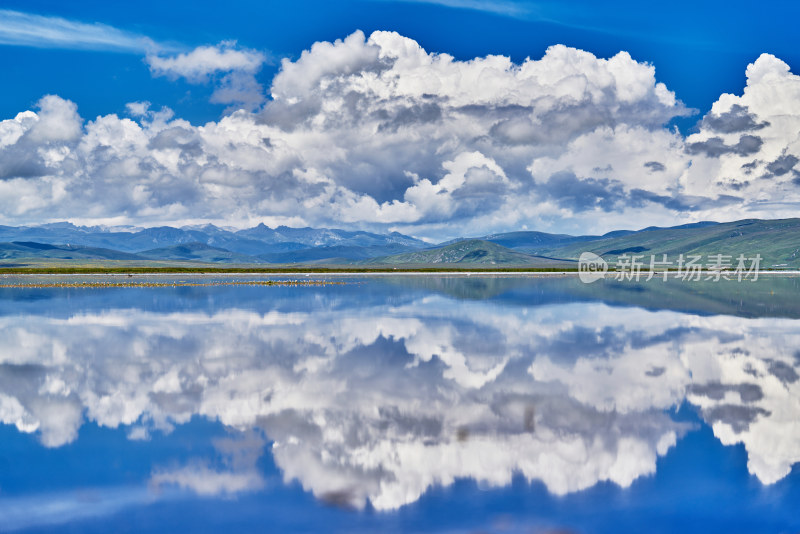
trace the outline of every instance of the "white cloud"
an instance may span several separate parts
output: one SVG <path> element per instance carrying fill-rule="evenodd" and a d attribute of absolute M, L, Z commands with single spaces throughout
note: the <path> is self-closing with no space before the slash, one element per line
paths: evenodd
<path fill-rule="evenodd" d="M 215 46 L 200 46 L 188 52 L 182 52 L 183 46 L 165 43 L 158 43 L 145 36 L 99 23 L 87 23 L 61 18 L 0 9 L 0 45 L 29 46 L 33 47 L 107 51 L 140 54 L 146 54 L 145 60 L 154 76 L 166 76 L 171 79 L 184 78 L 191 83 L 207 83 L 213 79 L 218 85 L 211 98 L 212 103 L 230 105 L 229 112 L 240 108 L 255 109 L 264 101 L 263 87 L 256 81 L 255 75 L 267 59 L 264 53 L 254 50 L 237 47 L 235 41 L 224 41 Z"/>
<path fill-rule="evenodd" d="M 215 46 L 200 46 L 190 52 L 169 56 L 162 56 L 154 54 L 146 56 L 146 61 L 154 75 L 175 78 L 182 77 L 193 83 L 204 83 L 212 75 L 234 71 L 253 73 L 257 72 L 266 59 L 263 53 L 254 50 L 242 49 L 236 49 L 236 42 L 223 42 Z"/>
<path fill-rule="evenodd" d="M 45 95 L 37 104 L 40 109 L 37 119 L 28 132 L 28 137 L 35 143 L 61 143 L 68 144 L 78 140 L 82 134 L 82 120 L 78 114 L 76 105 L 72 102 L 53 95 Z"/>
<path fill-rule="evenodd" d="M 264 487 L 265 481 L 256 463 L 264 451 L 266 443 L 261 435 L 251 432 L 234 437 L 215 440 L 214 447 L 219 457 L 215 459 L 223 464 L 222 468 L 209 466 L 209 461 L 197 458 L 182 467 L 168 469 L 160 468 L 153 472 L 149 480 L 150 486 L 160 490 L 164 486 L 175 486 L 192 491 L 203 496 L 233 495 L 238 493 L 255 491 Z"/>
<path fill-rule="evenodd" d="M 35 432 L 38 428 L 39 424 L 34 417 L 29 414 L 22 406 L 17 399 L 0 393 L 0 422 L 7 424 L 13 424 L 20 432 L 29 433 Z"/>
<path fill-rule="evenodd" d="M 422 227 L 455 223 L 467 228 L 485 224 L 515 225 L 529 214 L 515 210 L 518 204 L 534 205 L 538 200 L 525 167 L 535 158 L 561 150 L 560 143 L 606 123 L 633 122 L 648 131 L 683 110 L 672 94 L 654 80 L 652 67 L 632 61 L 625 53 L 606 61 L 577 50 L 553 46 L 542 59 L 515 65 L 500 55 L 460 62 L 445 54 L 428 54 L 415 42 L 393 33 L 377 32 L 367 39 L 359 31 L 340 42 L 316 44 L 295 62 L 285 60 L 270 89 L 274 99 L 258 114 L 240 112 L 198 128 L 179 120 L 151 120 L 142 102 L 128 108 L 137 123 L 111 115 L 89 122 L 79 143 L 64 141 L 61 147 L 50 147 L 47 161 L 37 148 L 9 144 L 39 113 L 4 122 L 6 150 L 24 149 L 31 159 L 26 177 L 32 182 L 57 179 L 65 198 L 55 207 L 45 197 L 40 204 L 27 203 L 13 212 L 31 221 L 42 217 L 71 218 L 78 204 L 83 216 L 166 222 L 188 216 L 246 224 L 266 216 L 329 226 L 341 221 L 373 227 L 406 224 Z M 215 99 L 255 106 L 260 96 L 252 75 L 265 57 L 228 43 L 174 56 L 150 56 L 154 73 L 186 77 L 193 82 L 222 76 Z M 466 157 L 492 163 L 454 172 L 448 168 Z M 106 129 L 130 132 L 120 136 L 99 133 Z M 19 171 L 10 168 L 4 175 L 15 180 Z"/>
<path fill-rule="evenodd" d="M 800 97 L 800 77 L 790 72 L 788 65 L 771 55 L 763 54 L 747 68 L 747 83 L 742 95 L 724 94 L 713 105 L 711 111 L 701 124 L 700 130 L 686 139 L 687 145 L 694 151 L 692 168 L 681 178 L 681 187 L 691 194 L 712 192 L 743 197 L 742 203 L 730 206 L 732 210 L 746 209 L 751 216 L 771 218 L 794 216 L 800 199 L 800 168 L 796 165 L 800 158 L 800 109 L 795 105 Z"/>
<path fill-rule="evenodd" d="M 483 0 L 403 0 L 407 2 L 418 3 L 425 3 L 454 8 L 473 10 L 519 18 L 526 18 L 531 15 L 535 11 L 529 3 L 511 0 L 501 0 L 497 1 Z"/>
<path fill-rule="evenodd" d="M 134 117 L 142 117 L 146 116 L 151 104 L 147 101 L 141 101 L 137 102 L 131 102 L 126 104 L 126 110 L 128 114 Z"/>
<path fill-rule="evenodd" d="M 145 36 L 121 30 L 104 24 L 79 22 L 58 17 L 38 15 L 9 10 L 0 9 L 0 44 L 46 48 L 56 48 L 100 50 L 135 53 L 145 53 L 157 47 L 168 48 L 164 45 L 157 45 Z"/>
<path fill-rule="evenodd" d="M 171 79 L 184 78 L 191 83 L 198 84 L 216 80 L 217 86 L 211 98 L 213 103 L 228 104 L 248 109 L 256 109 L 264 100 L 263 87 L 257 82 L 255 75 L 267 60 L 265 54 L 255 50 L 240 48 L 232 41 L 226 41 L 214 46 L 200 46 L 189 52 L 174 55 L 150 54 L 145 58 L 154 76 L 165 76 Z"/>
<path fill-rule="evenodd" d="M 203 465 L 199 466 L 189 466 L 170 471 L 161 471 L 153 474 L 150 483 L 157 487 L 163 485 L 174 485 L 184 489 L 188 489 L 202 496 L 213 496 L 227 494 L 232 494 L 260 489 L 264 483 L 263 479 L 257 473 L 247 472 L 232 472 L 215 470 Z"/>
<path fill-rule="evenodd" d="M 51 95 L 40 102 L 41 111 L 24 113 L 0 123 L 0 188 L 10 192 L 1 201 L 4 224 L 81 218 L 149 225 L 205 221 L 244 226 L 264 220 L 314 226 L 354 226 L 377 230 L 391 229 L 434 238 L 527 228 L 583 233 L 652 224 L 667 225 L 708 219 L 729 220 L 752 216 L 791 216 L 799 201 L 796 158 L 800 159 L 797 116 L 793 109 L 799 82 L 783 62 L 765 55 L 748 68 L 748 84 L 742 96 L 723 95 L 688 139 L 664 124 L 689 112 L 664 85 L 658 82 L 652 65 L 635 61 L 624 51 L 606 60 L 562 45 L 550 47 L 542 58 L 516 64 L 499 55 L 465 61 L 426 51 L 415 42 L 393 32 L 376 32 L 367 38 L 360 31 L 332 43 L 316 43 L 295 61 L 284 59 L 269 91 L 269 102 L 254 76 L 265 60 L 264 54 L 225 43 L 180 54 L 149 55 L 153 73 L 217 84 L 212 99 L 241 110 L 199 127 L 171 116 L 170 110 L 152 111 L 143 102 L 132 103 L 127 110 L 133 120 L 107 115 L 83 124 L 73 104 Z M 485 162 L 454 170 L 465 158 Z"/>

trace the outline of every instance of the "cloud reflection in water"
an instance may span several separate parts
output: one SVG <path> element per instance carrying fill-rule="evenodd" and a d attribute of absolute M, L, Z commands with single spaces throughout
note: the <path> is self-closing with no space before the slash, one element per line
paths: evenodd
<path fill-rule="evenodd" d="M 656 470 L 657 457 L 665 455 L 691 427 L 670 415 L 682 402 L 693 404 L 723 444 L 744 443 L 750 472 L 767 485 L 782 479 L 800 459 L 800 364 L 794 347 L 800 346 L 800 321 L 789 319 L 713 316 L 609 306 L 599 301 L 506 307 L 487 300 L 460 300 L 426 292 L 402 299 L 345 300 L 332 307 L 315 298 L 291 309 L 276 305 L 263 310 L 222 306 L 213 310 L 159 311 L 140 306 L 80 309 L 64 316 L 28 313 L 0 316 L 0 420 L 25 433 L 36 433 L 44 447 L 59 447 L 76 440 L 85 421 L 112 428 L 125 426 L 130 439 L 144 439 L 200 416 L 219 421 L 240 435 L 214 444 L 223 459 L 217 466 L 197 457 L 177 466 L 153 465 L 150 477 L 151 488 L 180 487 L 208 496 L 261 489 L 265 483 L 256 461 L 268 449 L 286 481 L 296 480 L 319 499 L 338 506 L 392 510 L 417 500 L 428 488 L 468 477 L 490 487 L 509 485 L 514 474 L 542 482 L 552 494 L 568 494 L 607 480 L 624 487 Z"/>

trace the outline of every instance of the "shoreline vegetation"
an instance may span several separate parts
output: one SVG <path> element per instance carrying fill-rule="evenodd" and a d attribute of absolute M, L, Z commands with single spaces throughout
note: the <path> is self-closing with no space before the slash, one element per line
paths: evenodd
<path fill-rule="evenodd" d="M 315 274 L 319 275 L 332 274 L 499 274 L 507 273 L 534 274 L 578 274 L 579 268 L 547 267 L 490 267 L 479 265 L 468 267 L 459 267 L 451 265 L 433 266 L 408 266 L 342 267 L 336 266 L 326 267 L 302 265 L 266 267 L 256 267 L 182 266 L 152 267 L 78 266 L 70 267 L 60 266 L 12 267 L 4 268 L 0 262 L 0 278 L 12 275 L 157 275 L 165 274 L 210 275 L 300 275 Z M 800 274 L 800 270 L 768 268 L 761 268 L 759 274 Z M 606 278 L 614 278 L 616 271 L 610 269 L 606 274 Z M 642 268 L 639 276 L 646 277 L 651 271 Z M 699 273 L 704 276 L 715 272 L 703 269 Z M 664 270 L 653 271 L 656 277 L 663 274 Z M 677 269 L 666 269 L 670 273 L 682 273 Z"/>
<path fill-rule="evenodd" d="M 266 280 L 239 281 L 233 280 L 229 281 L 195 282 L 181 280 L 166 282 L 142 282 L 138 281 L 118 282 L 95 281 L 89 282 L 47 282 L 15 283 L 7 284 L 0 282 L 0 288 L 4 289 L 11 288 L 20 288 L 24 289 L 33 288 L 75 288 L 79 289 L 110 288 L 157 288 L 229 286 L 315 286 L 340 285 L 344 282 L 321 280 Z"/>
<path fill-rule="evenodd" d="M 124 275 L 171 274 L 198 274 L 221 275 L 254 274 L 278 275 L 315 274 L 327 274 L 418 273 L 429 273 L 433 274 L 454 272 L 461 273 L 474 273 L 478 272 L 499 273 L 577 273 L 579 269 L 515 267 L 487 268 L 486 266 L 464 267 L 445 266 L 439 267 L 413 267 L 322 267 L 305 265 L 276 267 L 222 267 L 216 266 L 156 267 L 118 267 L 106 266 L 46 267 L 42 266 L 32 267 L 14 267 L 4 268 L 0 262 L 0 276 L 5 275 L 38 274 L 44 275 L 85 274 L 109 275 L 114 274 Z"/>

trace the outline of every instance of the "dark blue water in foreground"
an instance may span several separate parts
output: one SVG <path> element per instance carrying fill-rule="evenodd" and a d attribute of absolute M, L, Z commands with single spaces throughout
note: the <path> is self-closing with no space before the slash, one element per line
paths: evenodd
<path fill-rule="evenodd" d="M 580 283 L 576 278 L 482 277 L 474 276 L 345 277 L 345 284 L 313 287 L 240 286 L 82 289 L 0 289 L 0 532 L 532 532 L 537 533 L 702 532 L 793 533 L 800 527 L 800 279 L 765 277 L 755 283 Z"/>

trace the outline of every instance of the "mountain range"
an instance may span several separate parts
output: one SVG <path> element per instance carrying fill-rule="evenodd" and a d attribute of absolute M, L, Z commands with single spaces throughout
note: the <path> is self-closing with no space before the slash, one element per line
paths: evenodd
<path fill-rule="evenodd" d="M 390 266 L 406 265 L 513 266 L 538 268 L 573 267 L 582 252 L 591 251 L 611 262 L 624 254 L 636 254 L 645 257 L 667 255 L 673 261 L 681 254 L 709 256 L 715 254 L 752 256 L 762 254 L 762 267 L 800 268 L 800 218 L 776 220 L 750 219 L 726 223 L 702 222 L 665 228 L 649 227 L 636 231 L 622 230 L 600 235 L 574 235 L 526 231 L 500 233 L 433 244 L 395 232 L 384 234 L 336 229 L 292 228 L 281 226 L 273 229 L 263 224 L 244 230 L 225 229 L 212 225 L 181 227 L 126 228 L 82 227 L 67 222 L 23 227 L 0 226 L 0 266 L 27 261 L 66 261 L 189 262 L 209 264 L 295 264 Z"/>

